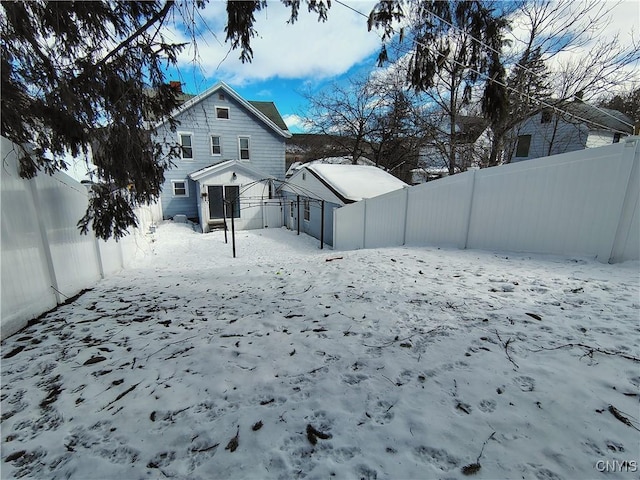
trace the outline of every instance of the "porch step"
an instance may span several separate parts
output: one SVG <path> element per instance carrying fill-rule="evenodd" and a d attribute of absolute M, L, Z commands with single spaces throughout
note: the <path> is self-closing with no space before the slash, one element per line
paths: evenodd
<path fill-rule="evenodd" d="M 208 221 L 207 223 L 210 231 L 215 230 L 224 230 L 226 224 L 222 221 Z"/>

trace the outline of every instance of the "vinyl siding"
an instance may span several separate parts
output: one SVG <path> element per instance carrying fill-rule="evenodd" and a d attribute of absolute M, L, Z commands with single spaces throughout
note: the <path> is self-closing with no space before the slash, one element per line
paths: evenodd
<path fill-rule="evenodd" d="M 514 149 L 512 153 L 512 162 L 515 162 L 579 150 L 586 148 L 589 132 L 586 126 L 579 124 L 570 123 L 554 115 L 550 122 L 546 123 L 541 123 L 541 114 L 539 113 L 520 124 L 513 132 L 514 138 Z M 529 151 L 527 156 L 516 156 L 516 152 L 517 138 L 524 135 L 531 135 L 531 141 Z"/>
<path fill-rule="evenodd" d="M 178 142 L 178 133 L 192 133 L 193 160 L 180 159 L 174 160 L 175 166 L 165 172 L 165 181 L 161 197 L 164 218 L 170 218 L 177 214 L 184 214 L 191 218 L 198 218 L 198 209 L 195 183 L 189 179 L 190 197 L 174 198 L 171 186 L 172 180 L 185 181 L 190 173 L 211 165 L 229 160 L 240 159 L 238 136 L 246 136 L 250 138 L 250 159 L 247 164 L 273 177 L 284 180 L 285 172 L 285 138 L 279 135 L 239 103 L 226 94 L 224 99 L 219 98 L 219 91 L 214 93 L 175 117 L 180 122 L 176 132 L 171 132 L 167 124 L 159 127 L 155 137 L 162 142 L 173 143 Z M 211 155 L 210 135 L 220 136 L 222 155 Z M 229 107 L 229 119 L 216 119 L 216 107 Z"/>

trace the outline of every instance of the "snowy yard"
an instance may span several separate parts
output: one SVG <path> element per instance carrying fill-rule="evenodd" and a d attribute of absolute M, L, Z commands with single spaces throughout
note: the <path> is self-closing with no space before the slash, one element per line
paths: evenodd
<path fill-rule="evenodd" d="M 429 248 L 395 248 L 341 252 L 318 249 L 318 241 L 283 229 L 239 232 L 235 260 L 221 233 L 197 234 L 186 225 L 161 224 L 153 244 L 134 267 L 103 281 L 71 303 L 2 343 L 2 478 L 93 479 L 316 479 L 430 479 L 434 478 L 539 479 L 638 478 L 640 455 L 640 286 L 638 262 L 608 265 L 581 258 L 562 258 Z"/>

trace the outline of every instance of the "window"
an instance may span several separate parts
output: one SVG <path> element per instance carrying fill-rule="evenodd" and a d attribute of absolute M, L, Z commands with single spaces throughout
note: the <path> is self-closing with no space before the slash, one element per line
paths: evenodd
<path fill-rule="evenodd" d="M 221 155 L 221 140 L 220 136 L 213 136 L 212 134 L 211 139 L 211 154 L 214 155 Z"/>
<path fill-rule="evenodd" d="M 291 201 L 290 208 L 290 217 L 293 218 L 295 217 L 295 212 L 294 208 L 295 206 L 295 202 L 293 201 Z"/>
<path fill-rule="evenodd" d="M 219 119 L 229 119 L 229 108 L 227 107 L 216 107 L 216 117 Z"/>
<path fill-rule="evenodd" d="M 303 217 L 305 221 L 309 221 L 310 219 L 310 204 L 309 199 L 304 199 L 303 204 L 304 211 L 304 215 Z"/>
<path fill-rule="evenodd" d="M 193 159 L 192 136 L 193 135 L 184 133 L 179 134 L 179 138 L 181 149 L 181 158 L 186 159 Z"/>
<path fill-rule="evenodd" d="M 188 185 L 186 181 L 172 181 L 173 195 L 175 197 L 188 197 Z"/>
<path fill-rule="evenodd" d="M 515 157 L 529 157 L 529 152 L 531 140 L 531 135 L 520 135 L 518 138 Z"/>
<path fill-rule="evenodd" d="M 186 159 L 193 159 L 192 136 L 190 133 L 180 133 L 179 138 L 181 149 L 181 158 Z"/>
<path fill-rule="evenodd" d="M 543 109 L 541 113 L 541 123 L 550 123 L 552 119 L 552 111 L 549 109 Z"/>
<path fill-rule="evenodd" d="M 239 137 L 239 152 L 240 160 L 250 160 L 250 141 L 249 137 Z"/>
<path fill-rule="evenodd" d="M 305 181 L 306 179 L 306 174 L 304 171 L 302 174 L 302 180 Z"/>
<path fill-rule="evenodd" d="M 619 132 L 615 132 L 614 135 L 613 139 L 613 143 L 619 143 L 621 139 L 621 133 Z"/>

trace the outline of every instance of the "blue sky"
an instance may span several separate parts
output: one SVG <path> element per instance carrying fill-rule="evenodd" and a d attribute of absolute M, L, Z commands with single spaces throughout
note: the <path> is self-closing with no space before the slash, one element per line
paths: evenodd
<path fill-rule="evenodd" d="M 189 93 L 199 94 L 218 81 L 225 81 L 245 99 L 254 100 L 273 101 L 293 133 L 302 131 L 296 118 L 305 111 L 304 91 L 317 91 L 329 82 L 340 81 L 360 71 L 368 72 L 376 66 L 377 55 L 381 46 L 379 34 L 367 30 L 367 19 L 339 3 L 332 2 L 328 22 L 318 22 L 317 15 L 301 8 L 297 23 L 287 24 L 291 12 L 279 1 L 271 0 L 267 8 L 257 13 L 255 26 L 259 35 L 252 40 L 254 56 L 252 63 L 242 64 L 239 59 L 239 51 L 230 51 L 229 44 L 224 42 L 224 27 L 226 19 L 226 2 L 212 0 L 202 12 L 202 18 L 198 23 L 197 52 L 189 45 L 180 56 L 178 69 L 169 69 L 168 79 L 183 81 L 183 90 Z M 368 15 L 375 1 L 343 1 L 356 10 Z M 181 29 L 168 32 L 167 39 L 177 41 L 190 41 Z"/>
<path fill-rule="evenodd" d="M 183 81 L 183 89 L 189 93 L 199 94 L 218 81 L 223 80 L 247 100 L 273 100 L 292 132 L 304 131 L 298 117 L 304 114 L 306 103 L 302 92 L 319 90 L 331 82 L 343 80 L 359 72 L 366 72 L 376 68 L 376 59 L 381 45 L 379 33 L 367 30 L 367 19 L 355 11 L 368 15 L 376 1 L 350 0 L 333 1 L 326 22 L 318 22 L 316 13 L 308 13 L 303 5 L 297 23 L 287 24 L 291 11 L 278 0 L 270 0 L 266 9 L 255 14 L 258 34 L 252 41 L 254 56 L 252 63 L 242 64 L 239 59 L 239 51 L 230 51 L 230 45 L 225 43 L 226 1 L 211 0 L 205 10 L 196 12 L 197 51 L 191 46 L 187 47 L 180 56 L 178 69 L 168 70 L 169 79 Z M 617 32 L 627 38 L 632 28 L 638 39 L 640 23 L 640 1 L 632 0 L 621 3 L 614 8 L 611 24 L 600 35 L 611 35 Z M 189 42 L 190 38 L 179 27 L 165 32 L 168 40 Z M 517 28 L 512 34 L 518 35 Z"/>

